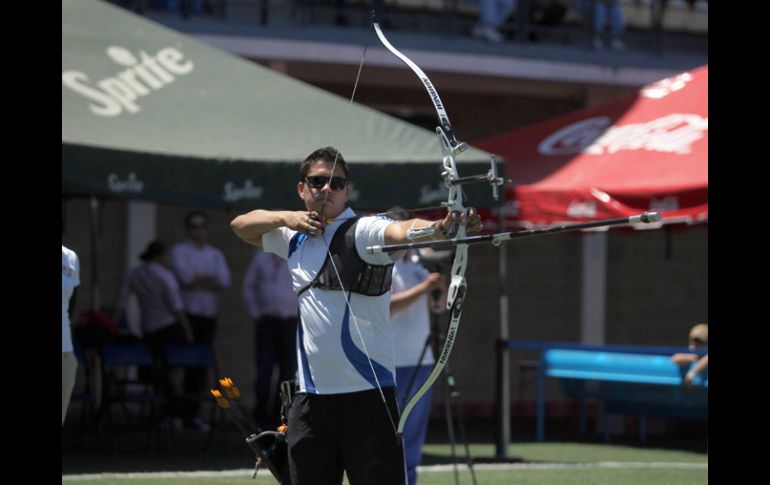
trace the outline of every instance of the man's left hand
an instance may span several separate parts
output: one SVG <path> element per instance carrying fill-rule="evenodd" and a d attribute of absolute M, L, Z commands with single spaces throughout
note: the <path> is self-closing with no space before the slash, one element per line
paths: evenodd
<path fill-rule="evenodd" d="M 440 223 L 441 229 L 445 232 L 451 228 L 453 224 L 458 223 L 462 224 L 463 222 L 467 221 L 466 226 L 466 233 L 475 233 L 480 232 L 483 228 L 483 224 L 480 216 L 475 208 L 469 208 L 466 212 L 462 213 L 453 212 L 449 212 L 445 218 Z"/>

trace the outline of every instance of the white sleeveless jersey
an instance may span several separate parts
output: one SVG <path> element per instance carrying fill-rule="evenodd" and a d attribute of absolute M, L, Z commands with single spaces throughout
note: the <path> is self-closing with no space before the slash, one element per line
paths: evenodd
<path fill-rule="evenodd" d="M 300 392 L 319 394 L 335 394 L 361 391 L 384 387 L 395 386 L 395 371 L 393 341 L 391 333 L 389 308 L 391 295 L 390 291 L 375 297 L 316 288 L 309 288 L 299 295 L 300 323 L 297 336 L 297 375 Z M 287 259 L 294 291 L 298 293 L 315 279 L 327 256 L 327 249 L 337 229 L 345 221 L 356 216 L 354 211 L 348 208 L 325 228 L 323 236 L 312 238 L 284 227 L 265 233 L 262 238 L 263 249 Z M 393 220 L 377 217 L 362 217 L 356 226 L 355 243 L 358 254 L 368 264 L 387 265 L 393 262 L 388 254 L 369 255 L 366 250 L 367 246 L 384 244 L 384 231 Z M 349 297 L 350 307 L 344 301 Z"/>

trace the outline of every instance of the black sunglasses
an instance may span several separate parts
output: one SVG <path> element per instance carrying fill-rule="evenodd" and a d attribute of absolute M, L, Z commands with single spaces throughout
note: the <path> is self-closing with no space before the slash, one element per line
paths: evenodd
<path fill-rule="evenodd" d="M 326 176 L 309 176 L 304 180 L 309 184 L 311 188 L 319 190 L 326 186 L 329 182 L 330 178 Z M 331 181 L 330 186 L 332 190 L 338 191 L 344 189 L 346 185 L 347 179 L 340 177 L 331 177 Z"/>

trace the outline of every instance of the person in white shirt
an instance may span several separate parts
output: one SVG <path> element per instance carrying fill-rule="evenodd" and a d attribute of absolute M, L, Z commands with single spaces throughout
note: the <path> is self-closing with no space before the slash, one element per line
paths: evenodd
<path fill-rule="evenodd" d="M 208 232 L 208 218 L 205 213 L 198 211 L 191 211 L 184 217 L 184 224 L 190 238 L 174 246 L 171 250 L 171 267 L 180 284 L 185 311 L 193 333 L 194 344 L 212 345 L 215 338 L 219 311 L 219 293 L 231 285 L 231 276 L 223 253 L 207 242 Z M 206 367 L 188 367 L 185 378 L 185 391 L 191 394 L 201 393 L 213 384 L 207 380 Z M 185 417 L 185 426 L 197 428 L 202 431 L 209 431 L 209 425 L 198 418 L 200 405 L 197 401 L 193 401 Z"/>
<path fill-rule="evenodd" d="M 516 7 L 516 0 L 480 0 L 479 5 L 479 22 L 471 29 L 471 35 L 490 43 L 499 43 L 505 41 L 505 36 L 500 32 L 500 28 L 505 24 L 509 15 Z"/>
<path fill-rule="evenodd" d="M 395 352 L 397 395 L 399 407 L 403 408 L 412 396 L 428 378 L 435 362 L 429 339 L 431 331 L 430 324 L 430 309 L 438 313 L 442 311 L 438 302 L 442 300 L 445 281 L 441 273 L 431 273 L 420 263 L 418 255 L 408 250 L 394 265 L 392 277 L 391 318 Z M 408 485 L 415 485 L 417 481 L 417 467 L 421 460 L 421 449 L 425 441 L 430 413 L 432 389 L 428 389 L 415 406 L 405 424 L 403 435 L 405 451 Z"/>
<path fill-rule="evenodd" d="M 62 245 L 62 427 L 65 420 L 72 392 L 74 387 L 77 368 L 77 362 L 74 352 L 71 333 L 71 316 L 73 312 L 76 300 L 77 288 L 80 284 L 80 266 L 77 254 L 72 250 Z"/>
<path fill-rule="evenodd" d="M 293 291 L 291 276 L 285 259 L 274 254 L 257 249 L 243 279 L 243 299 L 248 313 L 255 323 L 255 363 L 256 377 L 255 381 L 256 399 L 254 417 L 262 429 L 275 429 L 280 423 L 280 410 L 281 401 L 278 396 L 278 386 L 271 385 L 274 367 L 278 368 L 279 383 L 294 378 L 296 371 L 296 335 L 299 310 L 297 296 Z"/>
<path fill-rule="evenodd" d="M 302 162 L 296 190 L 307 210 L 295 211 L 255 210 L 237 217 L 231 223 L 231 228 L 242 240 L 287 259 L 295 292 L 299 295 L 300 320 L 297 337 L 297 391 L 288 414 L 288 467 L 293 485 L 339 485 L 345 472 L 351 485 L 393 485 L 406 484 L 403 444 L 397 440 L 398 407 L 396 402 L 394 349 L 390 323 L 390 282 L 393 259 L 386 253 L 370 255 L 365 248 L 372 245 L 406 243 L 409 228 L 434 227 L 434 239 L 445 239 L 449 227 L 456 222 L 467 222 L 466 232 L 481 231 L 481 220 L 475 210 L 462 214 L 448 214 L 445 219 L 434 221 L 415 219 L 397 222 L 383 217 L 358 217 L 347 205 L 349 193 L 347 163 L 335 148 L 327 147 L 314 151 Z"/>
<path fill-rule="evenodd" d="M 222 251 L 208 243 L 208 217 L 201 211 L 191 211 L 185 216 L 184 223 L 190 238 L 173 246 L 171 250 L 171 268 L 180 283 L 185 310 L 190 319 L 197 342 L 211 343 L 215 337 L 216 323 L 219 312 L 219 293 L 230 286 L 231 278 L 228 266 Z"/>

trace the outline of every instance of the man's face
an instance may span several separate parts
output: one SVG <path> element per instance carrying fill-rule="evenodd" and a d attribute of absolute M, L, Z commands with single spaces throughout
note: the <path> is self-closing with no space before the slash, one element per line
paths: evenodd
<path fill-rule="evenodd" d="M 196 241 L 201 242 L 205 241 L 207 237 L 207 230 L 206 226 L 197 227 L 189 228 L 188 232 L 191 238 Z"/>
<path fill-rule="evenodd" d="M 208 222 L 206 218 L 199 214 L 192 214 L 186 222 L 187 232 L 190 238 L 199 243 L 205 242 L 208 233 L 207 228 Z"/>
<path fill-rule="evenodd" d="M 334 166 L 334 173 L 332 176 L 332 168 L 333 164 L 321 161 L 312 164 L 306 176 L 305 180 L 299 182 L 297 188 L 299 196 L 303 200 L 308 211 L 317 211 L 320 213 L 323 207 L 326 218 L 333 218 L 338 216 L 345 208 L 347 204 L 349 193 L 349 186 L 346 179 L 344 189 L 339 190 L 335 190 L 330 186 L 335 184 L 330 177 L 345 179 L 344 171 L 340 165 Z M 312 180 L 315 180 L 317 185 L 318 180 L 324 180 L 315 177 L 326 177 L 325 184 L 319 188 L 314 188 Z"/>
<path fill-rule="evenodd" d="M 690 337 L 689 340 L 689 344 L 688 346 L 690 351 L 694 351 L 697 349 L 706 348 L 707 346 L 707 342 L 706 344 L 703 340 L 696 338 Z"/>

